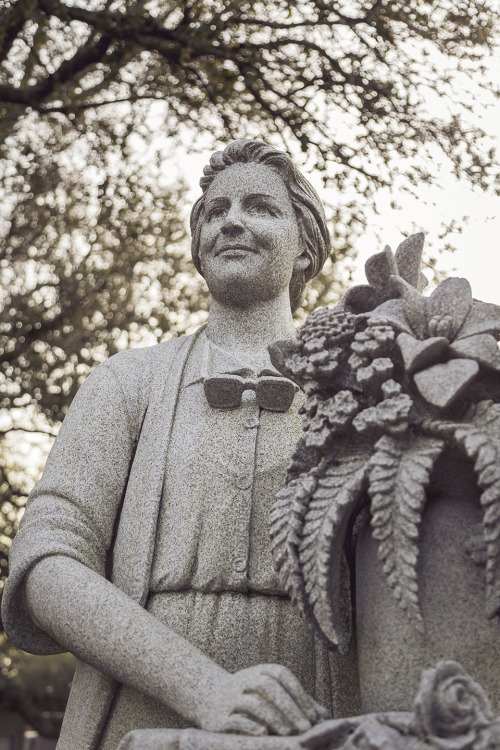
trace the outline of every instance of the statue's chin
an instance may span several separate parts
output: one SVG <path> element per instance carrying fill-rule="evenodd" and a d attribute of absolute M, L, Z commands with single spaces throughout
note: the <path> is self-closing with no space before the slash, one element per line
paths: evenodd
<path fill-rule="evenodd" d="M 246 274 L 243 278 L 239 275 L 228 274 L 223 276 L 219 276 L 215 279 L 206 279 L 212 297 L 221 304 L 244 309 L 254 307 L 259 304 L 269 302 L 279 297 L 284 291 L 288 293 L 288 287 L 287 283 L 279 284 L 273 283 L 274 279 L 250 278 Z"/>
<path fill-rule="evenodd" d="M 215 288 L 210 290 L 212 297 L 222 305 L 233 308 L 246 309 L 251 309 L 271 301 L 280 296 L 273 293 L 266 293 L 266 290 L 261 287 L 256 287 L 246 284 L 236 284 L 220 285 Z"/>

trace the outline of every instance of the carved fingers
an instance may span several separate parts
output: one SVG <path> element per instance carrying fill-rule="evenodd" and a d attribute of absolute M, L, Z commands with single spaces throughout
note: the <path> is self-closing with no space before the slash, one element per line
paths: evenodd
<path fill-rule="evenodd" d="M 244 734 L 252 736 L 258 736 L 267 735 L 268 732 L 265 726 L 245 716 L 237 714 L 232 714 L 226 721 L 223 726 L 222 731 L 229 733 Z"/>
<path fill-rule="evenodd" d="M 234 712 L 230 719 L 245 719 L 245 717 L 250 717 L 262 727 L 265 734 L 270 733 L 282 735 L 294 734 L 294 728 L 292 724 L 288 722 L 284 715 L 262 696 L 255 693 L 249 693 L 241 696 L 240 700 L 234 708 Z"/>
<path fill-rule="evenodd" d="M 317 721 L 327 718 L 327 712 L 309 696 L 295 676 L 285 667 L 278 665 L 260 665 L 236 673 L 233 677 L 236 684 L 235 699 L 232 712 L 224 726 L 225 731 L 242 731 L 249 734 L 257 734 L 255 726 L 263 728 L 265 733 L 284 735 L 297 734 L 307 731 Z"/>
<path fill-rule="evenodd" d="M 273 677 L 283 686 L 293 699 L 297 705 L 307 717 L 312 724 L 316 723 L 321 720 L 329 718 L 328 711 L 308 695 L 300 682 L 290 670 L 281 665 L 268 664 L 261 667 L 264 673 Z"/>

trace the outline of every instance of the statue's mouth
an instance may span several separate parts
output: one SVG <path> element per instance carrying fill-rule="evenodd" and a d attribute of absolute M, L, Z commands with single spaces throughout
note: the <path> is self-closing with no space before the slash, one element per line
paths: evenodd
<path fill-rule="evenodd" d="M 248 252 L 256 254 L 258 251 L 256 248 L 244 245 L 238 244 L 233 244 L 229 245 L 225 245 L 215 251 L 215 257 L 216 257 L 222 254 L 238 253 L 243 252 Z"/>

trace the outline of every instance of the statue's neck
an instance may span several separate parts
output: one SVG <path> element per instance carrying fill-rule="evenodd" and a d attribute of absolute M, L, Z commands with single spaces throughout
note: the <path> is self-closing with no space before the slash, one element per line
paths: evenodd
<path fill-rule="evenodd" d="M 290 308 L 288 293 L 276 299 L 245 308 L 229 306 L 215 299 L 211 301 L 207 331 L 207 335 L 214 343 L 257 368 L 261 369 L 269 365 L 269 356 L 266 348 L 276 340 L 296 337 L 296 332 Z"/>

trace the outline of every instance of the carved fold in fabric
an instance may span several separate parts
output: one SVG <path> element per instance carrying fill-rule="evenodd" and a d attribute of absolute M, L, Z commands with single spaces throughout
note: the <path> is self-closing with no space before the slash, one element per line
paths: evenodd
<path fill-rule="evenodd" d="M 240 406 L 244 391 L 250 390 L 255 392 L 258 406 L 269 411 L 286 412 L 290 407 L 298 387 L 293 382 L 286 378 L 269 375 L 265 375 L 254 378 L 245 378 L 236 374 L 226 374 L 222 375 L 216 375 L 205 379 L 203 383 L 205 395 L 210 406 L 217 409 L 234 409 Z"/>

